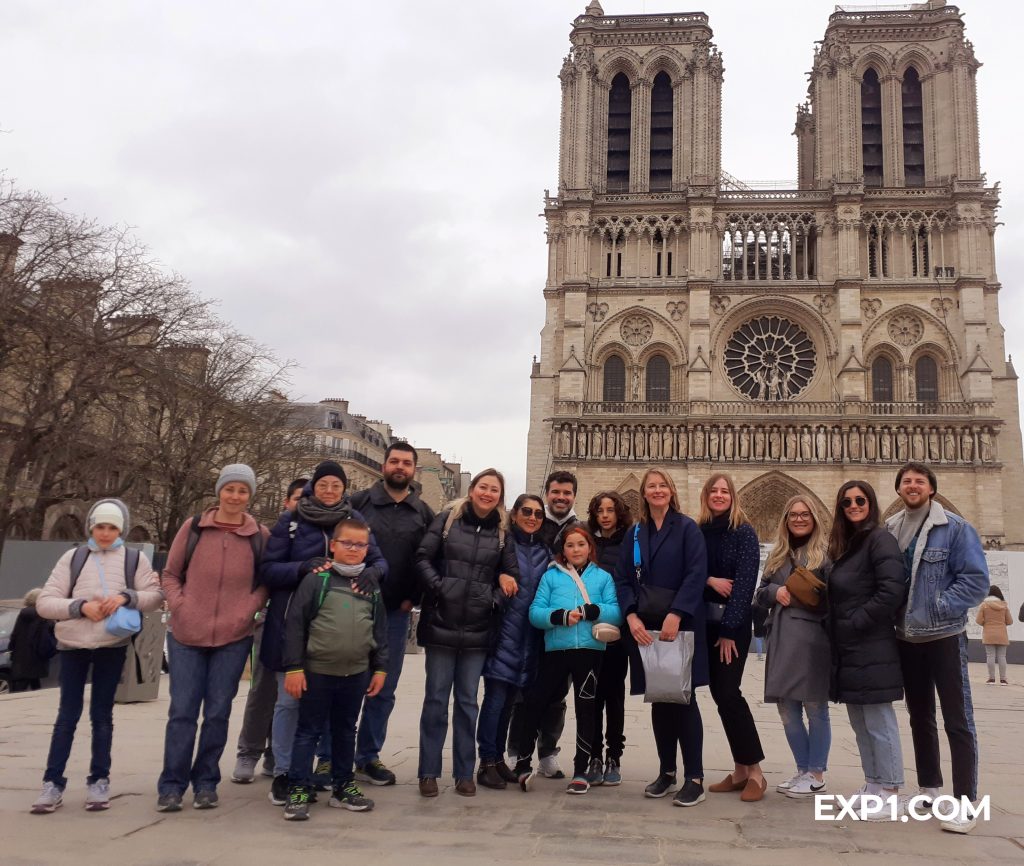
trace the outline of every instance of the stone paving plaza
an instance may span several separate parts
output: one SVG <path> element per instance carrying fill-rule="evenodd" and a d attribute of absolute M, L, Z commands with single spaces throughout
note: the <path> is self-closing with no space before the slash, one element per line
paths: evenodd
<path fill-rule="evenodd" d="M 353 813 L 317 805 L 307 823 L 288 823 L 267 800 L 268 778 L 244 787 L 228 782 L 247 684 L 235 702 L 218 810 L 161 815 L 154 810 L 167 704 L 165 681 L 160 701 L 115 707 L 113 806 L 105 813 L 86 813 L 82 807 L 88 762 L 88 725 L 83 719 L 70 765 L 64 806 L 53 815 L 31 816 L 28 809 L 38 792 L 58 696 L 57 689 L 0 698 L 0 865 L 15 866 L 34 864 L 284 864 L 357 863 L 378 864 L 519 863 L 552 864 L 603 863 L 796 864 L 803 860 L 821 864 L 1024 863 L 1024 685 L 986 687 L 984 665 L 970 666 L 982 753 L 981 792 L 991 794 L 991 820 L 966 837 L 942 832 L 935 821 L 917 823 L 815 822 L 813 801 L 789 799 L 775 792 L 773 785 L 793 772 L 788 750 L 774 706 L 751 702 L 765 748 L 769 792 L 761 803 L 743 805 L 737 795 L 711 794 L 697 808 L 674 808 L 670 799 L 646 800 L 641 792 L 658 770 L 648 710 L 639 698 L 627 699 L 627 747 L 621 788 L 594 788 L 587 796 L 566 796 L 564 782 L 541 779 L 533 792 L 480 790 L 472 800 L 454 795 L 450 779 L 437 800 L 421 800 L 416 787 L 417 723 L 423 688 L 423 656 L 409 656 L 383 760 L 399 775 L 397 787 L 370 789 L 377 806 L 371 813 Z M 849 794 L 862 782 L 853 736 L 843 707 L 833 707 L 833 742 L 828 779 L 830 792 Z M 704 757 L 708 780 L 715 781 L 731 768 L 727 746 L 706 688 L 698 692 L 706 730 Z M 763 666 L 751 658 L 745 680 L 747 695 L 761 696 Z M 899 707 L 909 784 L 914 784 L 909 732 L 903 706 Z M 1024 681 L 1024 667 L 1013 666 L 1010 680 Z"/>

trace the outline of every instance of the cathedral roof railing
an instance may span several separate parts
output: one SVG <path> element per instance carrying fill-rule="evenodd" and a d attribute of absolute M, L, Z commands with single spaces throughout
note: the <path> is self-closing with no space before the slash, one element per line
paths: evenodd
<path fill-rule="evenodd" d="M 652 416 L 704 418 L 714 421 L 732 416 L 757 417 L 776 417 L 810 421 L 831 417 L 877 419 L 883 422 L 888 418 L 890 423 L 899 424 L 902 417 L 956 417 L 989 416 L 992 404 L 986 403 L 918 401 L 914 402 L 822 401 L 753 401 L 745 400 L 723 401 L 563 401 L 556 401 L 556 417 L 612 416 L 616 417 L 633 416 L 648 418 Z"/>

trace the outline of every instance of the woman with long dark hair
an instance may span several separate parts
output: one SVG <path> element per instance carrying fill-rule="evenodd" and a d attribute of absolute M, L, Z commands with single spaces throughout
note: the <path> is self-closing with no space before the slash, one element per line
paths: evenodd
<path fill-rule="evenodd" d="M 802 601 L 787 588 L 787 582 L 797 568 L 804 567 L 824 583 L 830 564 L 827 555 L 828 534 L 811 498 L 796 495 L 786 502 L 776 533 L 774 546 L 765 564 L 762 580 L 755 594 L 756 603 L 769 611 L 765 681 L 765 702 L 776 704 L 796 766 L 796 772 L 790 779 L 779 784 L 776 789 L 790 798 L 811 797 L 826 790 L 824 778 L 831 741 L 831 730 L 828 704 L 831 660 L 830 644 L 825 625 L 827 610 L 824 597 L 813 606 Z"/>
<path fill-rule="evenodd" d="M 479 683 L 489 648 L 498 627 L 505 599 L 517 593 L 519 571 L 504 504 L 505 480 L 497 469 L 484 469 L 471 480 L 468 495 L 437 515 L 424 537 L 415 557 L 424 594 L 416 638 L 425 649 L 425 694 L 420 723 L 418 787 L 422 797 L 437 797 L 442 767 L 442 752 L 448 729 L 448 707 L 454 689 L 455 701 L 453 725 L 453 765 L 456 794 L 474 796 L 477 788 L 473 779 Z"/>
<path fill-rule="evenodd" d="M 641 520 L 621 545 L 615 576 L 619 604 L 627 622 L 632 695 L 646 692 L 646 680 L 637 645 L 650 645 L 656 640 L 675 641 L 681 631 L 693 631 L 694 651 L 691 669 L 691 688 L 709 684 L 703 593 L 707 572 L 707 556 L 703 537 L 695 522 L 681 513 L 675 484 L 667 470 L 647 469 L 641 480 Z M 652 702 L 652 723 L 660 764 L 659 776 L 645 788 L 645 797 L 662 798 L 676 787 L 676 747 L 682 750 L 685 778 L 672 803 L 679 806 L 693 806 L 705 800 L 702 763 L 703 729 L 698 703 L 694 695 L 688 704 Z"/>
<path fill-rule="evenodd" d="M 903 558 L 897 542 L 881 522 L 875 490 L 867 482 L 855 480 L 844 483 L 837 493 L 828 555 L 834 564 L 828 582 L 830 627 L 833 661 L 831 700 L 846 704 L 857 742 L 865 780 L 857 795 L 873 795 L 887 801 L 897 796 L 896 806 L 867 811 L 867 820 L 887 820 L 902 813 L 906 805 L 897 795 L 904 782 L 901 742 L 893 702 L 903 698 L 903 684 L 897 639 L 894 627 L 898 610 L 906 600 L 907 580 Z"/>
<path fill-rule="evenodd" d="M 760 553 L 757 536 L 739 503 L 731 476 L 717 472 L 707 479 L 701 490 L 698 522 L 707 547 L 708 573 L 704 595 L 706 606 L 710 690 L 717 707 L 735 764 L 734 770 L 721 781 L 708 786 L 713 793 L 741 791 L 741 800 L 749 803 L 761 800 L 767 785 L 760 766 L 764 754 L 752 714 L 741 690 L 741 682 L 752 634 L 752 597 L 756 587 Z"/>
<path fill-rule="evenodd" d="M 625 681 L 628 668 L 628 655 L 622 639 L 606 645 L 598 685 L 595 707 L 595 722 L 592 741 L 593 755 L 587 777 L 589 784 L 615 786 L 621 783 L 620 765 L 625 745 L 624 726 Z M 597 547 L 597 562 L 606 571 L 614 573 L 622 543 L 633 522 L 629 507 L 617 492 L 605 491 L 593 496 L 588 507 L 588 526 Z M 602 743 L 606 749 L 602 764 Z"/>

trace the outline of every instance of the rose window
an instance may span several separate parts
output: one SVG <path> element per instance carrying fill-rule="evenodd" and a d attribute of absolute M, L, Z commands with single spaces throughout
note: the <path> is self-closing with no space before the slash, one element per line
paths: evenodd
<path fill-rule="evenodd" d="M 753 400 L 771 401 L 793 398 L 805 390 L 816 369 L 816 354 L 813 342 L 801 327 L 780 316 L 764 316 L 747 321 L 733 333 L 726 344 L 724 359 L 726 373 L 733 386 L 745 396 Z"/>

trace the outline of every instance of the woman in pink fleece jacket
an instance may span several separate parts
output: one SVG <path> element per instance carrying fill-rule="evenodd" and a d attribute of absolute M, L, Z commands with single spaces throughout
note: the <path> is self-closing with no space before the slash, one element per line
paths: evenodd
<path fill-rule="evenodd" d="M 128 522 L 128 509 L 121 501 L 108 499 L 97 502 L 87 515 L 88 555 L 76 580 L 72 581 L 72 562 L 76 550 L 70 550 L 61 556 L 37 600 L 37 613 L 43 618 L 57 621 L 55 630 L 60 656 L 60 704 L 51 740 L 42 792 L 31 809 L 34 814 L 50 813 L 60 806 L 67 782 L 64 773 L 84 704 L 84 689 L 91 670 L 90 716 L 92 731 L 92 753 L 85 807 L 92 812 L 109 808 L 109 778 L 111 759 L 113 702 L 126 656 L 128 639 L 108 633 L 105 621 L 118 607 L 124 606 L 143 611 L 157 610 L 163 599 L 157 576 L 146 557 L 141 554 L 130 587 L 125 574 L 126 551 L 120 536 Z"/>
<path fill-rule="evenodd" d="M 158 781 L 157 811 L 172 812 L 182 809 L 182 797 L 191 783 L 194 809 L 212 809 L 218 804 L 219 762 L 226 743 L 230 711 L 253 640 L 256 614 L 266 603 L 266 590 L 257 584 L 259 561 L 268 533 L 246 510 L 256 490 L 255 472 L 243 463 L 224 466 L 215 487 L 219 504 L 204 511 L 195 527 L 193 517 L 183 524 L 172 543 L 161 580 L 171 614 L 168 644 L 171 701 L 166 729 L 163 770 Z M 199 711 L 203 711 L 203 721 L 196 747 Z"/>

